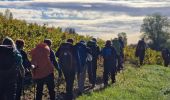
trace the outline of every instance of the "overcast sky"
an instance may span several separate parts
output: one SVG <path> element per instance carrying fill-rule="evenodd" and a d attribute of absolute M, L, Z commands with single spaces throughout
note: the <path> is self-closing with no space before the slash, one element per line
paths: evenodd
<path fill-rule="evenodd" d="M 140 26 L 142 23 L 143 18 L 147 15 L 155 13 L 160 13 L 165 16 L 170 17 L 170 0 L 7 0 L 1 0 L 0 3 L 0 12 L 4 12 L 5 9 L 9 8 L 12 12 L 15 18 L 19 19 L 23 19 L 29 22 L 35 22 L 39 24 L 48 23 L 49 27 L 50 26 L 71 27 L 75 28 L 78 33 L 81 34 L 86 35 L 90 35 L 104 39 L 110 39 L 116 37 L 116 34 L 120 32 L 126 32 L 128 36 L 128 44 L 132 43 L 136 43 L 139 38 L 140 34 L 141 36 L 140 30 Z"/>

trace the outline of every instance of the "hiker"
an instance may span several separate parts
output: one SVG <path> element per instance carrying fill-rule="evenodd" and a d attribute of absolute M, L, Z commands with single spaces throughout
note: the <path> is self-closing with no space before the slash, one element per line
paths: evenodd
<path fill-rule="evenodd" d="M 122 51 L 122 47 L 118 39 L 119 38 L 114 38 L 116 39 L 112 40 L 112 46 L 115 48 L 117 56 L 117 59 L 116 64 L 117 62 L 116 67 L 116 72 L 118 72 L 123 69 L 123 64 Z"/>
<path fill-rule="evenodd" d="M 31 75 L 31 71 L 30 70 L 31 64 L 28 58 L 26 53 L 23 49 L 24 45 L 24 40 L 18 39 L 15 44 L 16 44 L 17 49 L 21 55 L 22 56 L 22 60 L 23 60 L 22 64 L 24 68 L 26 73 L 25 72 L 25 77 L 22 77 L 20 73 L 18 73 L 17 84 L 16 99 L 17 100 L 21 100 L 22 88 L 23 90 L 24 85 L 23 86 L 24 83 L 24 78 L 25 80 L 25 81 L 31 83 L 32 76 Z M 27 83 L 26 83 L 25 84 L 29 84 Z"/>
<path fill-rule="evenodd" d="M 97 46 L 97 41 L 94 37 L 92 40 L 88 41 L 87 46 L 89 48 L 90 48 L 92 56 L 92 61 L 88 63 L 88 68 L 89 80 L 92 85 L 92 87 L 95 87 L 96 82 L 96 78 L 97 64 L 97 60 L 100 53 L 100 49 L 98 45 Z"/>
<path fill-rule="evenodd" d="M 0 100 L 17 100 L 15 99 L 16 97 L 17 82 L 16 79 L 17 81 L 18 72 L 20 72 L 22 77 L 24 77 L 25 72 L 23 67 L 22 64 L 22 57 L 17 50 L 14 42 L 11 38 L 7 37 L 3 39 L 2 45 L 0 45 Z"/>
<path fill-rule="evenodd" d="M 108 81 L 109 73 L 111 75 L 112 83 L 115 83 L 115 79 L 116 67 L 116 61 L 117 57 L 116 50 L 115 51 L 114 47 L 111 46 L 111 41 L 109 40 L 107 40 L 105 46 L 102 50 L 101 52 L 102 52 L 101 56 L 102 54 L 104 61 L 104 67 L 103 78 L 104 86 L 107 86 L 108 85 Z"/>
<path fill-rule="evenodd" d="M 52 41 L 49 39 L 45 39 L 44 42 L 45 43 L 49 46 L 50 50 L 50 59 L 53 65 L 54 65 L 58 72 L 58 78 L 59 80 L 62 76 L 62 72 L 57 61 L 56 62 L 55 54 L 53 50 L 51 48 Z"/>
<path fill-rule="evenodd" d="M 162 56 L 162 57 L 164 61 L 164 66 L 167 67 L 168 67 L 169 63 L 170 53 L 168 49 L 166 48 L 164 48 L 164 50 L 163 48 L 161 52 Z"/>
<path fill-rule="evenodd" d="M 87 62 L 87 57 L 89 53 L 90 55 L 90 52 L 88 48 L 87 49 L 85 41 L 80 40 L 82 41 L 79 42 L 75 45 L 77 57 L 75 58 L 79 58 L 77 60 L 77 70 L 78 84 L 78 95 L 81 95 L 83 93 L 84 89 L 84 84 L 86 76 Z"/>
<path fill-rule="evenodd" d="M 35 81 L 37 86 L 36 89 L 36 100 L 42 100 L 43 91 L 43 87 L 45 83 L 46 84 L 49 91 L 50 99 L 51 100 L 55 100 L 55 94 L 54 87 L 55 89 L 54 80 L 54 67 L 51 61 L 50 60 L 50 49 L 46 43 L 42 43 L 38 44 L 34 49 L 32 49 L 30 53 L 31 57 L 31 61 L 32 65 L 34 65 L 35 69 L 34 67 L 32 71 L 32 76 Z"/>
<path fill-rule="evenodd" d="M 125 45 L 124 47 L 124 42 L 121 36 L 120 35 L 118 39 L 121 46 L 121 50 L 120 54 L 122 58 L 121 57 L 122 60 L 122 64 L 124 60 L 124 49 Z"/>
<path fill-rule="evenodd" d="M 66 84 L 66 93 L 65 100 L 72 100 L 73 98 L 73 87 L 75 75 L 76 67 L 76 51 L 74 46 L 73 45 L 73 41 L 72 39 L 68 39 L 66 43 L 62 43 L 56 53 L 56 57 L 60 58 L 59 59 L 59 64 L 61 68 L 65 78 Z"/>
<path fill-rule="evenodd" d="M 142 39 L 138 41 L 137 48 L 136 46 L 135 56 L 139 58 L 140 65 L 143 65 L 144 58 L 145 56 L 146 46 L 146 44 L 143 37 Z"/>

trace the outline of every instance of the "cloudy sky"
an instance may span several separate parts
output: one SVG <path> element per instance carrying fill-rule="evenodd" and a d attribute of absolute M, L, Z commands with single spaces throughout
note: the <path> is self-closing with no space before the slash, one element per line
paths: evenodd
<path fill-rule="evenodd" d="M 0 12 L 5 12 L 3 11 L 7 8 L 11 10 L 14 16 L 14 18 L 27 20 L 25 21 L 30 22 L 35 22 L 39 24 L 43 24 L 45 23 L 49 25 L 50 26 L 59 26 L 64 28 L 68 27 L 72 27 L 76 29 L 76 31 L 80 34 L 86 35 L 90 35 L 104 39 L 110 39 L 116 37 L 117 33 L 122 32 L 126 32 L 128 36 L 128 44 L 132 43 L 136 43 L 139 38 L 140 34 L 141 36 L 140 30 L 140 26 L 142 23 L 143 18 L 147 15 L 155 13 L 160 13 L 165 16 L 170 17 L 170 0 L 1 0 L 0 3 Z"/>

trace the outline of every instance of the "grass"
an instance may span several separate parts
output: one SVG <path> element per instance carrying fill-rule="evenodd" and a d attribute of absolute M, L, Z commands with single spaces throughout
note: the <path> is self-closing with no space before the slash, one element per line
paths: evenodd
<path fill-rule="evenodd" d="M 132 65 L 128 65 L 123 72 L 118 73 L 116 77 L 116 81 L 117 80 L 115 84 L 111 85 L 107 88 L 103 89 L 100 91 L 96 91 L 84 94 L 75 100 L 170 100 L 170 68 L 162 67 L 164 66 L 154 65 L 146 65 L 139 68 L 132 67 Z"/>

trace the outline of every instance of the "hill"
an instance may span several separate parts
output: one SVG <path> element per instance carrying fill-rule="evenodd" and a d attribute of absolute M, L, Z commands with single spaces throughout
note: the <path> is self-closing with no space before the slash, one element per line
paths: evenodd
<path fill-rule="evenodd" d="M 128 65 L 124 71 L 118 74 L 117 75 L 116 80 L 117 78 L 117 82 L 115 84 L 111 85 L 107 88 L 103 89 L 105 88 L 96 91 L 87 93 L 84 95 L 78 98 L 77 100 L 169 100 L 170 96 L 170 68 L 162 67 L 164 66 L 154 65 L 146 65 L 139 68 L 132 67 L 132 65 Z"/>

